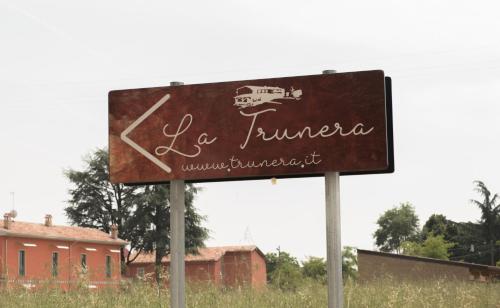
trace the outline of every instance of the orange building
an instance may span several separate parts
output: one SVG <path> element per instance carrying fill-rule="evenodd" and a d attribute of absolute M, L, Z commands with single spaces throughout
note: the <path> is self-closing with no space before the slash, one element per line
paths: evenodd
<path fill-rule="evenodd" d="M 258 288 L 262 287 L 266 285 L 266 266 L 264 254 L 255 246 L 228 246 L 224 247 L 210 247 L 200 248 L 197 255 L 190 254 L 185 257 L 185 267 L 186 279 L 191 282 L 211 282 L 219 286 L 225 286 L 232 287 L 246 285 Z M 153 276 L 154 272 L 155 257 L 155 253 L 141 253 L 134 261 L 128 265 L 127 274 L 130 277 L 137 277 L 141 278 L 148 275 Z M 170 262 L 169 256 L 165 256 L 162 261 L 163 271 L 168 273 Z"/>
<path fill-rule="evenodd" d="M 111 235 L 93 228 L 53 225 L 51 215 L 46 215 L 44 224 L 14 221 L 9 214 L 5 214 L 2 228 L 0 228 L 0 282 L 2 286 L 19 284 L 27 288 L 32 288 L 47 283 L 55 283 L 64 289 L 68 289 L 77 284 L 84 283 L 90 288 L 99 288 L 105 286 L 118 284 L 121 278 L 120 265 L 120 248 L 128 243 L 118 238 L 117 228 L 113 225 Z"/>

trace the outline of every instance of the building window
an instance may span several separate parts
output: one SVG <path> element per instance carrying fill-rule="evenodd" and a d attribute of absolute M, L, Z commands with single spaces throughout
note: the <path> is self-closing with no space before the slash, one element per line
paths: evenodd
<path fill-rule="evenodd" d="M 81 269 L 83 273 L 87 273 L 88 268 L 87 265 L 87 255 L 85 254 L 81 254 Z"/>
<path fill-rule="evenodd" d="M 25 252 L 24 250 L 20 250 L 19 253 L 19 257 L 18 262 L 19 268 L 18 266 L 19 272 L 18 270 L 19 276 L 25 277 Z"/>
<path fill-rule="evenodd" d="M 111 278 L 111 256 L 108 256 L 107 254 L 106 259 L 106 276 L 107 278 Z"/>
<path fill-rule="evenodd" d="M 58 252 L 53 252 L 52 255 L 52 277 L 57 277 L 58 275 L 58 256 L 59 256 Z"/>
<path fill-rule="evenodd" d="M 144 267 L 138 267 L 137 270 L 137 276 L 140 278 L 144 278 L 145 272 Z"/>

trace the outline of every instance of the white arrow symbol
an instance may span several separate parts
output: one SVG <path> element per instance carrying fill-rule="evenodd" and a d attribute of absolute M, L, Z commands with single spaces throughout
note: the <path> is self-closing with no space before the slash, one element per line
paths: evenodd
<path fill-rule="evenodd" d="M 164 170 L 168 173 L 171 173 L 171 168 L 167 165 L 151 154 L 132 140 L 127 136 L 131 132 L 147 118 L 166 102 L 170 98 L 170 94 L 166 94 L 156 103 L 148 110 L 135 121 L 126 129 L 121 133 L 120 138 L 126 143 L 140 153 Z"/>

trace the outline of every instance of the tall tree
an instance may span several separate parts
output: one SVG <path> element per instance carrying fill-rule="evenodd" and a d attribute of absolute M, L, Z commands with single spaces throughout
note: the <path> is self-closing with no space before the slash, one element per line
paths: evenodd
<path fill-rule="evenodd" d="M 65 171 L 65 175 L 74 186 L 69 192 L 71 197 L 68 201 L 68 205 L 65 209 L 66 214 L 72 224 L 84 227 L 97 228 L 109 234 L 111 224 L 116 224 L 121 238 L 131 241 L 132 249 L 137 240 L 132 235 L 132 231 L 129 226 L 131 217 L 133 219 L 133 208 L 140 206 L 141 198 L 140 199 L 141 188 L 135 187 L 129 187 L 119 184 L 112 184 L 109 182 L 108 157 L 107 151 L 103 149 L 97 149 L 96 151 L 88 155 L 84 159 L 85 166 L 83 171 L 70 169 Z M 126 257 L 123 248 L 121 254 L 122 263 L 126 261 Z"/>
<path fill-rule="evenodd" d="M 378 226 L 379 226 L 373 236 L 379 249 L 386 252 L 396 251 L 397 253 L 401 253 L 401 246 L 403 242 L 415 240 L 418 236 L 419 232 L 418 226 L 419 220 L 416 214 L 413 206 L 409 203 L 402 203 L 399 207 L 395 207 L 385 212 L 381 215 L 377 221 Z"/>
<path fill-rule="evenodd" d="M 452 237 L 456 236 L 457 232 L 457 227 L 456 229 L 455 223 L 447 219 L 445 215 L 439 214 L 432 214 L 425 223 L 422 229 L 422 239 L 425 240 L 431 234 L 435 236 L 441 235 L 448 241 L 450 241 Z"/>
<path fill-rule="evenodd" d="M 124 265 L 132 262 L 141 251 L 150 252 L 155 251 L 158 266 L 162 259 L 170 250 L 169 224 L 170 216 L 169 189 L 167 185 L 127 186 L 109 183 L 108 152 L 104 149 L 98 149 L 85 157 L 84 162 L 86 167 L 81 171 L 69 169 L 64 173 L 73 185 L 69 192 L 71 197 L 65 210 L 68 218 L 73 225 L 96 228 L 109 233 L 111 224 L 117 224 L 120 238 L 130 242 L 130 248 L 127 253 L 122 249 L 121 258 Z M 201 227 L 204 217 L 198 214 L 194 205 L 194 199 L 198 189 L 192 185 L 187 185 L 186 194 L 186 224 L 186 247 L 188 252 L 194 251 L 201 246 L 208 236 L 208 229 Z"/>
<path fill-rule="evenodd" d="M 500 204 L 498 198 L 498 194 L 493 194 L 489 191 L 484 183 L 480 181 L 474 181 L 475 186 L 475 191 L 479 193 L 484 200 L 480 201 L 472 199 L 471 202 L 480 208 L 482 213 L 481 218 L 481 223 L 485 237 L 487 241 L 490 246 L 490 265 L 495 265 L 495 245 L 500 227 Z"/>
<path fill-rule="evenodd" d="M 142 216 L 145 227 L 143 235 L 145 239 L 142 243 L 137 245 L 137 249 L 142 250 L 146 252 L 155 253 L 156 279 L 160 280 L 161 260 L 170 252 L 170 218 L 169 185 L 152 185 L 145 187 L 143 198 L 143 207 L 137 209 L 136 216 Z M 208 230 L 200 225 L 205 218 L 198 214 L 194 205 L 194 198 L 199 189 L 191 184 L 187 184 L 185 195 L 185 244 L 187 252 L 195 253 L 197 248 L 204 246 L 204 242 L 208 237 Z"/>
<path fill-rule="evenodd" d="M 456 243 L 456 246 L 451 249 L 450 259 L 473 263 L 486 264 L 490 264 L 489 251 L 489 246 L 484 237 L 484 233 L 481 224 L 470 222 L 453 222 L 456 226 L 457 232 L 456 236 L 450 238 L 450 242 Z"/>
<path fill-rule="evenodd" d="M 444 215 L 438 214 L 432 214 L 422 228 L 422 241 L 425 241 L 430 235 L 435 236 L 442 235 L 447 242 L 456 244 L 453 248 L 448 249 L 450 260 L 457 260 L 472 263 L 489 264 L 489 245 L 487 245 L 481 225 L 477 223 L 467 222 L 457 222 L 447 219 Z"/>

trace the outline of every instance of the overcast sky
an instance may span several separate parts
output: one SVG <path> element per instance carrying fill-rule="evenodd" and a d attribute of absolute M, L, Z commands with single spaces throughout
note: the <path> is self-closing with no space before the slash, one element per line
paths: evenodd
<path fill-rule="evenodd" d="M 95 148 L 107 146 L 107 94 L 109 90 L 169 85 L 169 81 L 182 81 L 186 84 L 316 74 L 325 69 L 335 69 L 341 72 L 380 69 L 393 78 L 393 97 L 396 173 L 386 175 L 341 177 L 342 244 L 367 249 L 374 248 L 372 235 L 379 215 L 401 202 L 412 202 L 422 223 L 433 213 L 440 213 L 455 221 L 477 221 L 481 213 L 467 201 L 477 196 L 473 191 L 473 180 L 483 180 L 492 191 L 500 192 L 500 22 L 498 1 L 216 1 L 50 1 L 0 0 L 0 210 L 6 212 L 12 208 L 11 192 L 15 192 L 15 206 L 21 221 L 42 222 L 44 214 L 52 213 L 56 224 L 67 224 L 63 209 L 70 185 L 63 175 L 64 168 L 82 168 L 82 156 Z M 212 231 L 208 245 L 232 245 L 250 241 L 267 253 L 279 247 L 302 259 L 307 255 L 326 256 L 323 178 L 298 179 L 280 180 L 273 186 L 270 180 L 204 184 L 195 204 L 207 218 L 206 226 Z"/>

